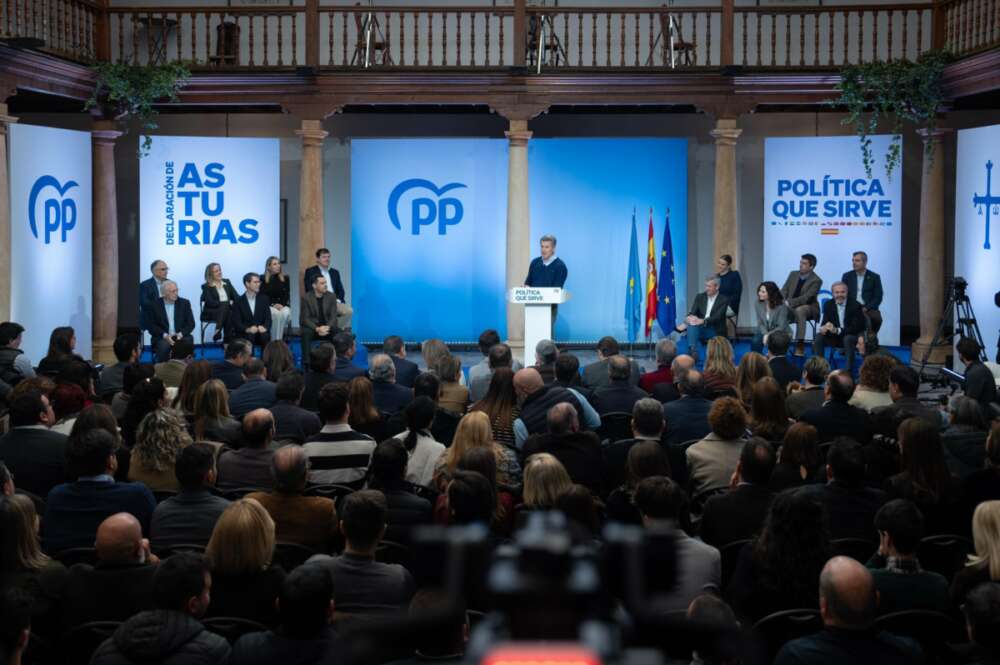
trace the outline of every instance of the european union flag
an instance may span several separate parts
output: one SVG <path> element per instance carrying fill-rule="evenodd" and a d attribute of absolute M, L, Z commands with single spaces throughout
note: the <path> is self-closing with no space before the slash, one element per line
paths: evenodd
<path fill-rule="evenodd" d="M 674 265 L 672 246 L 669 224 L 669 210 L 668 208 L 665 224 L 660 260 L 658 289 L 657 320 L 663 334 L 668 335 L 673 331 L 676 325 L 676 295 Z"/>
<path fill-rule="evenodd" d="M 641 310 L 643 297 L 642 288 L 642 278 L 640 271 L 638 257 L 638 246 L 635 213 L 633 209 L 629 263 L 627 277 L 627 283 L 625 313 L 625 318 L 628 331 L 628 340 L 633 343 L 637 340 L 639 331 L 643 323 Z"/>

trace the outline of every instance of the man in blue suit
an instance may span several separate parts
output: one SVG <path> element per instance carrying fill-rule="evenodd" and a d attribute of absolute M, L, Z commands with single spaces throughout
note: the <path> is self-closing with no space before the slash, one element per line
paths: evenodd
<path fill-rule="evenodd" d="M 153 261 L 150 268 L 152 276 L 139 284 L 139 290 L 140 323 L 145 321 L 145 310 L 161 297 L 162 293 L 162 288 L 167 279 L 169 269 L 165 261 L 157 259 Z"/>
<path fill-rule="evenodd" d="M 231 325 L 237 335 L 246 339 L 252 344 L 264 347 L 270 340 L 271 319 L 270 300 L 265 294 L 260 293 L 261 280 L 259 274 L 251 272 L 246 274 L 243 279 L 245 292 L 234 304 L 231 314 Z"/>
<path fill-rule="evenodd" d="M 156 362 L 164 362 L 169 358 L 170 350 L 177 341 L 184 339 L 193 342 L 192 334 L 195 324 L 190 302 L 178 296 L 178 288 L 175 282 L 168 280 L 163 282 L 162 295 L 144 308 L 145 320 L 142 326 L 150 333 Z"/>
<path fill-rule="evenodd" d="M 255 358 L 250 358 L 243 367 L 244 383 L 234 390 L 229 397 L 229 409 L 232 416 L 236 418 L 241 418 L 249 412 L 259 408 L 268 409 L 274 405 L 277 400 L 275 383 L 269 381 L 265 379 L 266 368 L 262 360 Z"/>
<path fill-rule="evenodd" d="M 877 334 L 882 324 L 882 317 L 879 311 L 883 298 L 883 290 L 880 276 L 876 273 L 867 269 L 868 256 L 864 251 L 857 251 L 852 254 L 852 270 L 844 273 L 841 279 L 847 286 L 848 292 L 848 301 L 857 301 L 870 324 L 871 329 Z"/>
<path fill-rule="evenodd" d="M 385 338 L 383 345 L 383 353 L 389 356 L 395 368 L 395 384 L 408 388 L 412 388 L 415 380 L 420 373 L 418 365 L 406 359 L 406 353 L 404 341 L 400 336 L 394 335 Z"/>
<path fill-rule="evenodd" d="M 369 372 L 373 385 L 374 400 L 376 408 L 383 413 L 394 414 L 400 411 L 414 399 L 412 390 L 396 384 L 396 370 L 391 358 L 385 354 L 378 354 L 372 357 L 369 366 Z"/>
<path fill-rule="evenodd" d="M 667 403 L 663 408 L 666 421 L 665 440 L 669 447 L 706 436 L 711 430 L 708 420 L 708 414 L 713 403 L 702 396 L 703 388 L 703 380 L 700 371 L 690 369 L 678 380 L 678 388 L 681 398 Z"/>
<path fill-rule="evenodd" d="M 346 332 L 341 332 L 334 336 L 333 343 L 336 353 L 336 357 L 335 368 L 333 372 L 335 382 L 348 382 L 356 376 L 364 376 L 366 371 L 351 362 L 354 357 L 356 352 L 356 344 L 354 334 Z"/>

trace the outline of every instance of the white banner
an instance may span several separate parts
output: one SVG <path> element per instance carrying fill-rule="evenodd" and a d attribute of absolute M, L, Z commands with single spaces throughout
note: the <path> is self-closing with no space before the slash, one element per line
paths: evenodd
<path fill-rule="evenodd" d="M 878 337 L 883 345 L 899 345 L 900 315 L 901 174 L 897 168 L 891 180 L 887 178 L 882 157 L 888 149 L 890 136 L 871 136 L 875 162 L 871 179 L 866 177 L 858 138 L 854 136 L 812 137 L 770 138 L 765 139 L 764 220 L 764 279 L 773 281 L 781 288 L 790 271 L 798 269 L 800 254 L 811 253 L 817 257 L 816 273 L 823 279 L 820 301 L 830 298 L 830 287 L 852 268 L 852 252 L 863 251 L 868 254 L 868 269 L 880 275 L 884 294 L 879 310 L 884 320 Z M 757 284 L 744 285 L 754 299 Z"/>
<path fill-rule="evenodd" d="M 76 353 L 90 359 L 92 342 L 92 156 L 90 133 L 14 123 L 10 128 L 11 262 L 11 318 L 26 328 L 21 349 L 35 365 L 46 355 L 50 333 L 58 326 L 73 326 L 76 337 Z"/>
<path fill-rule="evenodd" d="M 1000 289 L 1000 124 L 958 131 L 958 142 L 955 199 L 955 241 L 954 274 L 965 278 L 968 282 L 967 292 L 982 335 L 988 359 L 994 360 L 997 354 L 998 334 L 1000 327 L 1000 309 L 994 299 Z M 956 364 L 961 365 L 956 353 Z"/>
<path fill-rule="evenodd" d="M 280 156 L 278 139 L 155 136 L 149 154 L 140 160 L 140 280 L 150 278 L 149 265 L 159 258 L 168 263 L 168 277 L 178 284 L 180 296 L 190 300 L 195 318 L 199 321 L 201 288 L 207 264 L 221 263 L 223 274 L 240 294 L 244 291 L 242 277 L 247 272 L 263 273 L 267 256 L 279 256 L 280 238 L 279 185 Z"/>

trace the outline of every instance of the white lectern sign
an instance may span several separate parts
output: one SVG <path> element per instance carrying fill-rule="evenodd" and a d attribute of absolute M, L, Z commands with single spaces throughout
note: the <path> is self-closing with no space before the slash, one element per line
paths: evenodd
<path fill-rule="evenodd" d="M 553 306 L 567 301 L 570 295 L 568 291 L 557 287 L 516 287 L 511 289 L 508 295 L 508 300 L 515 304 L 525 305 L 525 328 L 524 332 L 525 354 L 524 362 L 526 366 L 532 364 L 534 360 L 534 350 L 538 342 L 544 339 L 552 339 Z"/>

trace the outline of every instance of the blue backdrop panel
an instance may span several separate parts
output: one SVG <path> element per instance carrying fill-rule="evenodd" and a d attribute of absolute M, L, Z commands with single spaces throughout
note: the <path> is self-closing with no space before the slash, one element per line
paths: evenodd
<path fill-rule="evenodd" d="M 484 328 L 493 327 L 504 332 L 506 325 L 504 297 L 506 193 L 506 141 L 485 139 L 416 139 L 408 140 L 353 140 L 351 154 L 352 297 L 355 331 L 363 341 L 380 340 L 393 333 L 413 342 L 437 336 L 447 340 L 475 340 Z"/>
<path fill-rule="evenodd" d="M 635 208 L 639 245 L 639 261 L 643 282 L 643 314 L 645 318 L 645 284 L 649 211 L 652 206 L 657 271 L 659 267 L 665 217 L 668 208 L 674 258 L 677 313 L 680 319 L 686 312 L 687 214 L 687 139 L 630 139 L 542 139 L 529 142 L 530 204 L 533 256 L 538 254 L 538 238 L 546 233 L 557 236 L 557 253 L 567 265 L 569 275 L 565 286 L 572 294 L 571 300 L 559 308 L 554 337 L 561 341 L 590 341 L 609 334 L 623 340 L 628 337 L 624 314 L 632 213 Z"/>

